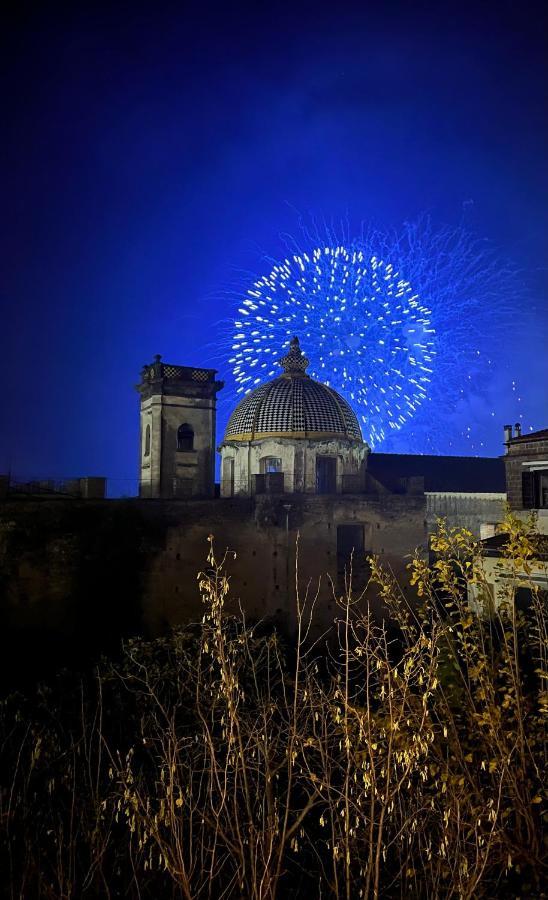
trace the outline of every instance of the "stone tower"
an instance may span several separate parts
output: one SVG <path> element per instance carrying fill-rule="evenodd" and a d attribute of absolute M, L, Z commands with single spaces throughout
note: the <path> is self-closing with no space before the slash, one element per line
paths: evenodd
<path fill-rule="evenodd" d="M 140 414 L 140 496 L 146 498 L 171 498 L 210 497 L 214 495 L 216 406 L 216 394 L 223 386 L 223 382 L 215 380 L 216 370 L 174 365 L 163 363 L 159 354 L 152 364 L 144 366 L 137 389 L 141 395 Z"/>

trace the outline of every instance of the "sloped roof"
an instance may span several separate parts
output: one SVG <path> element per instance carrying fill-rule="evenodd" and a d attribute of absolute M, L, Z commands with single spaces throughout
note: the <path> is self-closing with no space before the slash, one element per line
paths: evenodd
<path fill-rule="evenodd" d="M 504 461 L 502 457 L 491 458 L 456 456 L 445 456 L 377 453 L 373 452 L 368 455 L 367 465 L 369 473 L 389 490 L 397 490 L 401 485 L 401 478 L 424 476 L 424 491 L 432 492 L 504 493 L 506 489 Z"/>
<path fill-rule="evenodd" d="M 523 434 L 519 437 L 513 437 L 509 443 L 514 443 L 527 442 L 539 440 L 548 440 L 548 428 L 536 431 Z"/>

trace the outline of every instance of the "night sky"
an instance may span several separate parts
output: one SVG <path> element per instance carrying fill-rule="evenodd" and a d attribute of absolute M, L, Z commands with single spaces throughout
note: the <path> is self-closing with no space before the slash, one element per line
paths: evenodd
<path fill-rule="evenodd" d="M 430 3 L 208 3 L 164 5 L 43 4 L 41 12 L 23 5 L 3 30 L 3 215 L 0 350 L 5 375 L 0 436 L 0 468 L 22 478 L 109 475 L 112 494 L 134 491 L 138 456 L 138 396 L 134 389 L 142 365 L 159 352 L 168 362 L 216 367 L 229 374 L 219 352 L 220 320 L 231 313 L 225 291 L 239 270 L 262 271 L 261 256 L 283 254 L 281 232 L 298 232 L 299 214 L 341 218 L 357 229 L 362 221 L 396 227 L 426 211 L 439 225 L 459 223 L 465 210 L 467 226 L 489 241 L 523 273 L 522 311 L 527 330 L 508 343 L 505 374 L 516 378 L 521 399 L 502 388 L 488 453 L 501 453 L 502 424 L 523 415 L 524 426 L 548 426 L 546 228 L 548 199 L 546 105 L 547 72 L 546 2 Z"/>

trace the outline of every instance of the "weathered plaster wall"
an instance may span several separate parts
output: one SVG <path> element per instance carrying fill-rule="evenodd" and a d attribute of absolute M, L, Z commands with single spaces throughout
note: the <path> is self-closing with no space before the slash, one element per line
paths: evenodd
<path fill-rule="evenodd" d="M 356 479 L 354 490 L 362 490 L 365 484 L 365 474 L 366 460 L 369 449 L 366 444 L 341 439 L 317 440 L 274 438 L 267 438 L 256 441 L 228 441 L 221 445 L 222 469 L 221 493 L 224 498 L 232 495 L 232 486 L 225 474 L 224 461 L 230 458 L 234 460 L 234 480 L 233 491 L 235 495 L 250 495 L 254 489 L 254 475 L 261 473 L 261 460 L 267 457 L 280 458 L 284 477 L 284 490 L 290 494 L 295 490 L 313 494 L 316 490 L 316 456 L 329 456 L 337 459 L 336 489 L 339 494 L 344 490 L 345 477 L 351 476 Z"/>
<path fill-rule="evenodd" d="M 483 537 L 481 525 L 494 525 L 502 521 L 504 517 L 506 498 L 506 494 L 441 492 L 433 493 L 426 492 L 426 513 L 428 532 L 432 533 L 436 528 L 436 519 L 441 518 L 445 519 L 449 527 L 463 527 L 469 529 L 478 539 Z"/>

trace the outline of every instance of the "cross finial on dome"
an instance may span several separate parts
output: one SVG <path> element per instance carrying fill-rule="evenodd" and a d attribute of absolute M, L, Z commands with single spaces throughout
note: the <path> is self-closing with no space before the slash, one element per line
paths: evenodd
<path fill-rule="evenodd" d="M 283 368 L 286 375 L 304 375 L 305 371 L 309 364 L 309 361 L 301 350 L 298 337 L 294 336 L 290 341 L 290 345 L 288 353 L 278 361 Z"/>

